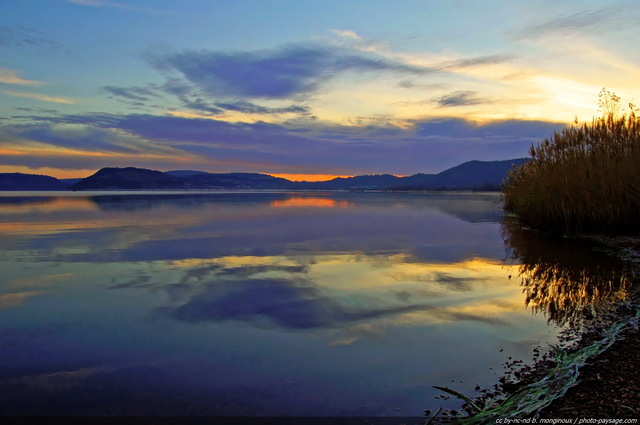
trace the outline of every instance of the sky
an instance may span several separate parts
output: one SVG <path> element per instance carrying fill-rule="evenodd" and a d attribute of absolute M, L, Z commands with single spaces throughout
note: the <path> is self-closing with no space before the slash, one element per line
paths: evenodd
<path fill-rule="evenodd" d="M 543 0 L 537 1 L 447 0 L 127 0 L 0 0 L 0 171 L 45 174 L 60 178 L 85 177 L 104 167 L 139 167 L 164 171 L 186 169 L 214 172 L 261 172 L 297 180 L 324 180 L 337 176 L 387 173 L 398 175 L 436 173 L 469 160 L 501 160 L 528 156 L 529 147 L 577 120 L 589 122 L 598 112 L 598 94 L 603 87 L 621 97 L 621 105 L 640 104 L 640 56 L 636 50 L 640 29 L 640 3 L 636 0 Z"/>

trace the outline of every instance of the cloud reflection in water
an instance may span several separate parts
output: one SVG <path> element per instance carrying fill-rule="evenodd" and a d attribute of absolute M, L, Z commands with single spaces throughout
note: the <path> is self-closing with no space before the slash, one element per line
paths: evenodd
<path fill-rule="evenodd" d="M 457 293 L 467 292 L 477 299 L 476 291 L 484 289 L 490 298 L 498 295 L 493 280 L 503 272 L 500 267 L 478 260 L 466 264 L 473 264 L 476 270 L 472 271 L 464 264 L 458 265 L 458 271 L 450 265 L 443 266 L 424 264 L 419 265 L 403 262 L 401 257 L 392 262 L 381 263 L 374 258 L 366 256 L 319 256 L 315 257 L 313 264 L 299 265 L 280 264 L 291 260 L 286 258 L 234 257 L 229 267 L 221 266 L 225 258 L 218 259 L 217 264 L 206 266 L 191 264 L 183 270 L 184 274 L 179 283 L 186 298 L 180 299 L 173 298 L 173 304 L 159 309 L 162 314 L 183 321 L 196 323 L 232 320 L 245 322 L 262 327 L 280 327 L 286 329 L 331 328 L 349 327 L 357 323 L 377 321 L 392 322 L 394 317 L 418 313 L 422 322 L 467 320 L 482 322 L 493 325 L 503 325 L 505 320 L 485 311 L 475 312 L 468 304 L 461 310 Z M 366 277 L 366 282 L 352 281 L 339 281 L 340 276 L 350 273 Z M 168 291 L 177 286 L 164 284 L 163 288 Z M 465 277 L 456 277 L 452 273 L 466 273 Z M 410 270 L 415 273 L 397 272 L 393 270 Z M 270 267 L 259 262 L 273 262 Z M 237 266 L 242 261 L 246 262 L 246 266 Z"/>
<path fill-rule="evenodd" d="M 321 327 L 335 327 L 354 322 L 429 308 L 428 306 L 412 305 L 387 306 L 383 308 L 374 306 L 355 308 L 342 305 L 334 299 L 322 295 L 320 289 L 283 279 L 258 279 L 224 284 L 211 284 L 206 286 L 203 292 L 169 313 L 171 317 L 191 322 L 226 320 L 237 320 L 258 323 L 265 319 L 283 328 L 302 329 Z"/>

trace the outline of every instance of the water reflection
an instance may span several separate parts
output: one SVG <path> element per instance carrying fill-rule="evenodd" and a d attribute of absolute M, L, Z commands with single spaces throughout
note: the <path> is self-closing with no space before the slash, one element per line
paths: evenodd
<path fill-rule="evenodd" d="M 526 304 L 532 308 L 534 312 L 545 314 L 550 321 L 562 326 L 569 324 L 573 326 L 578 325 L 585 319 L 592 318 L 613 307 L 615 302 L 626 299 L 633 283 L 629 269 L 622 261 L 594 248 L 593 243 L 582 240 L 559 237 L 552 237 L 520 226 L 514 219 L 506 218 L 502 225 L 502 233 L 510 256 L 520 264 L 519 272 L 526 297 Z"/>
<path fill-rule="evenodd" d="M 0 265 L 4 273 L 0 288 L 0 411 L 47 414 L 298 415 L 420 415 L 438 391 L 430 387 L 455 379 L 491 387 L 495 372 L 509 356 L 526 359 L 533 347 L 555 337 L 543 318 L 532 317 L 523 304 L 521 288 L 509 278 L 516 266 L 504 265 L 504 245 L 499 233 L 500 208 L 493 195 L 475 194 L 277 193 L 145 194 L 104 193 L 51 197 L 45 202 L 20 199 L 0 202 Z"/>
<path fill-rule="evenodd" d="M 401 261 L 381 267 L 353 257 L 342 256 L 342 258 L 317 258 L 312 265 L 268 266 L 209 266 L 189 268 L 177 284 L 162 287 L 171 293 L 172 303 L 159 311 L 175 319 L 190 322 L 242 321 L 259 326 L 273 326 L 290 329 L 323 328 L 344 328 L 363 321 L 385 321 L 412 313 L 423 322 L 468 320 L 500 325 L 505 321 L 480 310 L 476 311 L 477 300 L 460 308 L 449 293 L 463 291 L 473 292 L 487 285 L 488 276 L 477 271 L 468 277 L 455 277 L 433 270 L 433 266 L 423 264 L 421 273 L 412 275 L 406 272 L 399 277 L 395 270 L 411 270 L 410 266 Z M 340 269 L 347 269 L 359 279 L 369 276 L 366 282 L 340 280 Z M 148 287 L 149 283 L 147 279 L 115 285 L 111 288 Z M 338 270 L 330 270 L 331 264 L 340 266 Z M 486 273 L 492 264 L 483 264 Z M 270 258 L 275 263 L 285 260 Z"/>
<path fill-rule="evenodd" d="M 471 223 L 493 222 L 499 211 L 494 198 L 483 195 L 437 195 L 418 197 L 404 194 L 312 194 L 258 193 L 208 195 L 103 195 L 84 198 L 57 198 L 52 209 L 48 204 L 36 204 L 17 210 L 9 203 L 0 206 L 0 225 L 9 233 L 21 233 L 27 227 L 35 232 L 50 235 L 25 242 L 45 256 L 50 247 L 63 245 L 77 247 L 65 254 L 50 251 L 53 261 L 144 261 L 161 259 L 206 258 L 234 255 L 278 255 L 296 250 L 305 251 L 311 250 L 373 253 L 382 252 L 405 252 L 408 246 L 416 260 L 456 261 L 493 248 L 492 257 L 499 257 L 504 249 L 496 243 L 484 244 L 485 239 L 494 239 L 493 229 L 478 226 L 470 227 L 468 235 L 453 225 L 459 218 Z M 340 207 L 350 205 L 355 208 L 298 208 L 301 203 Z M 441 224 L 424 226 L 425 217 L 432 217 Z M 466 250 L 457 249 L 461 244 Z"/>
<path fill-rule="evenodd" d="M 425 305 L 405 305 L 381 307 L 359 305 L 358 307 L 343 305 L 327 294 L 323 294 L 319 288 L 307 282 L 282 279 L 250 279 L 241 281 L 222 283 L 217 282 L 203 285 L 198 295 L 187 302 L 169 312 L 172 317 L 190 322 L 236 320 L 254 323 L 259 323 L 264 319 L 281 328 L 302 329 L 320 327 L 343 327 L 348 324 L 375 318 L 381 319 L 388 315 L 394 315 L 429 308 Z"/>
<path fill-rule="evenodd" d="M 194 208 L 228 204 L 239 205 L 261 205 L 291 199 L 291 195 L 284 193 L 226 193 L 222 192 L 213 194 L 209 193 L 191 194 L 178 193 L 161 195 L 128 193 L 120 194 L 97 194 L 87 198 L 103 211 L 148 211 L 165 207 L 171 207 L 189 210 Z"/>
<path fill-rule="evenodd" d="M 300 196 L 294 196 L 281 200 L 274 200 L 270 202 L 270 206 L 276 208 L 300 207 L 305 208 L 325 208 L 348 207 L 351 203 L 346 200 L 340 200 L 311 196 L 306 197 Z"/>

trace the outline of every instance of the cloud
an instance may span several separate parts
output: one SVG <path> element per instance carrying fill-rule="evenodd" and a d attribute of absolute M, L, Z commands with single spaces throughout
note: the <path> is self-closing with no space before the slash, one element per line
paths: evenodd
<path fill-rule="evenodd" d="M 310 44 L 293 44 L 276 49 L 248 52 L 223 53 L 225 52 L 184 50 L 179 52 L 148 52 L 144 57 L 153 67 L 172 76 L 177 75 L 196 87 L 205 95 L 217 97 L 279 99 L 293 97 L 304 97 L 318 90 L 323 83 L 342 73 L 352 71 L 390 72 L 420 75 L 430 71 L 428 69 L 386 59 L 377 55 L 366 54 L 347 49 Z"/>
<path fill-rule="evenodd" d="M 309 107 L 301 105 L 293 105 L 282 107 L 266 107 L 245 101 L 232 101 L 228 102 L 215 102 L 215 106 L 222 108 L 229 111 L 234 111 L 251 114 L 265 114 L 270 115 L 287 114 L 291 113 L 298 114 L 307 115 L 311 112 Z"/>
<path fill-rule="evenodd" d="M 6 68 L 0 67 L 0 83 L 4 84 L 21 85 L 41 85 L 46 83 L 38 81 L 32 80 L 27 80 L 22 78 L 18 76 L 16 71 Z"/>
<path fill-rule="evenodd" d="M 100 0 L 66 0 L 67 2 L 78 5 L 85 6 L 105 8 L 113 8 L 132 11 L 139 12 L 154 14 L 170 14 L 173 12 L 169 12 L 155 9 L 143 8 L 136 7 L 131 5 L 119 2 Z"/>
<path fill-rule="evenodd" d="M 114 96 L 123 98 L 129 100 L 142 102 L 147 101 L 152 97 L 156 98 L 159 97 L 155 90 L 151 88 L 131 87 L 105 86 L 102 89 L 106 92 Z"/>
<path fill-rule="evenodd" d="M 224 111 L 220 108 L 214 106 L 202 98 L 198 98 L 190 100 L 186 100 L 182 103 L 185 107 L 199 111 L 211 114 L 216 115 L 222 114 Z"/>
<path fill-rule="evenodd" d="M 463 140 L 474 139 L 501 140 L 513 140 L 516 138 L 527 140 L 542 140 L 550 135 L 555 131 L 563 128 L 566 124 L 542 121 L 530 120 L 498 120 L 480 124 L 468 121 L 458 118 L 444 118 L 438 119 L 428 120 L 416 123 L 418 134 L 425 137 L 447 137 L 451 139 L 459 139 Z"/>
<path fill-rule="evenodd" d="M 342 38 L 360 41 L 362 38 L 355 32 L 351 30 L 347 30 L 331 29 L 330 31 L 336 35 Z"/>
<path fill-rule="evenodd" d="M 359 42 L 344 45 L 313 43 L 299 43 L 257 51 L 224 52 L 205 50 L 178 50 L 157 47 L 149 50 L 142 55 L 148 64 L 165 75 L 167 79 L 163 85 L 150 85 L 146 88 L 105 86 L 104 90 L 134 106 L 143 106 L 151 94 L 157 96 L 168 94 L 177 98 L 182 107 L 210 116 L 219 116 L 232 112 L 267 115 L 294 114 L 311 117 L 312 111 L 308 105 L 302 104 L 312 95 L 320 91 L 325 83 L 344 74 L 358 72 L 358 79 L 365 73 L 416 77 L 435 72 L 444 72 L 455 69 L 504 63 L 513 59 L 512 55 L 491 55 L 459 59 L 433 67 L 414 65 L 386 53 L 362 47 L 361 37 L 351 30 L 332 30 L 339 38 Z M 487 103 L 487 99 L 471 96 L 471 92 L 461 92 L 440 100 L 440 107 Z M 406 88 L 442 88 L 442 84 L 421 84 L 404 80 L 397 85 Z M 267 106 L 256 103 L 256 99 L 271 100 L 291 99 L 295 103 L 288 105 L 273 105 Z"/>
<path fill-rule="evenodd" d="M 275 115 L 286 114 L 310 115 L 310 108 L 303 105 L 290 105 L 278 107 L 268 107 L 244 100 L 231 99 L 223 100 L 214 100 L 200 95 L 198 89 L 191 84 L 175 79 L 169 79 L 166 83 L 160 86 L 150 85 L 146 87 L 134 87 L 104 86 L 102 89 L 114 98 L 134 106 L 146 106 L 149 101 L 161 99 L 166 94 L 174 96 L 178 99 L 183 107 L 209 115 L 222 115 L 228 112 L 237 112 L 245 114 Z"/>
<path fill-rule="evenodd" d="M 221 115 L 227 112 L 239 112 L 245 114 L 273 115 L 288 114 L 309 115 L 311 112 L 309 107 L 301 105 L 293 105 L 278 107 L 268 107 L 244 100 L 234 100 L 232 99 L 220 101 L 210 101 L 202 97 L 193 97 L 188 88 L 186 88 L 181 92 L 185 93 L 178 96 L 183 106 L 190 109 L 214 115 Z"/>
<path fill-rule="evenodd" d="M 639 8 L 636 4 L 622 8 L 618 6 L 578 12 L 564 16 L 560 16 L 543 23 L 527 26 L 516 33 L 516 38 L 533 38 L 548 35 L 569 35 L 579 33 L 590 33 L 616 30 L 631 25 L 636 25 Z"/>
<path fill-rule="evenodd" d="M 473 91 L 457 91 L 433 100 L 432 102 L 438 104 L 442 108 L 451 107 L 466 106 L 493 102 L 489 99 L 480 97 L 477 96 L 477 92 Z"/>
<path fill-rule="evenodd" d="M 72 104 L 76 103 L 75 100 L 68 98 L 51 96 L 42 94 L 28 92 L 14 91 L 4 91 L 4 93 L 10 96 L 16 97 L 20 97 L 42 101 L 46 102 L 68 104 Z"/>
<path fill-rule="evenodd" d="M 0 47 L 13 48 L 19 48 L 38 47 L 50 49 L 58 45 L 57 41 L 51 37 L 39 31 L 29 28 L 19 26 L 13 27 L 0 26 Z"/>
<path fill-rule="evenodd" d="M 486 56 L 481 56 L 477 57 L 460 59 L 455 61 L 449 62 L 440 66 L 444 69 L 456 69 L 473 67 L 480 66 L 500 64 L 510 62 L 516 57 L 512 55 L 488 55 Z"/>
<path fill-rule="evenodd" d="M 299 131 L 290 131 L 284 126 L 262 122 L 250 123 L 232 123 L 220 120 L 199 118 L 188 118 L 173 116 L 158 116 L 145 114 L 116 115 L 112 114 L 85 114 L 48 117 L 28 117 L 50 125 L 77 124 L 121 131 L 141 139 L 152 140 L 158 145 L 181 149 L 185 155 L 192 154 L 222 160 L 229 160 L 234 164 L 234 160 L 256 162 L 288 161 L 284 158 L 290 156 L 293 163 L 300 158 L 305 165 L 315 160 L 308 155 L 318 154 L 334 156 L 330 148 L 335 144 L 326 142 L 311 136 L 301 135 Z"/>
<path fill-rule="evenodd" d="M 32 113 L 38 113 L 43 114 L 41 113 L 50 114 L 57 114 L 59 110 L 36 107 L 16 107 L 15 109 L 20 111 Z M 13 118 L 17 118 L 19 117 L 15 117 Z"/>
<path fill-rule="evenodd" d="M 447 84 L 439 83 L 430 84 L 418 83 L 408 80 L 404 80 L 397 83 L 396 87 L 411 89 L 432 90 L 441 90 L 446 89 L 449 87 Z M 408 102 L 398 102 L 401 103 L 410 103 Z"/>
<path fill-rule="evenodd" d="M 174 96 L 181 102 L 182 106 L 191 109 L 208 114 L 217 115 L 224 113 L 224 110 L 215 106 L 208 100 L 202 97 L 198 89 L 194 85 L 177 78 L 169 78 L 166 83 L 158 88 L 161 92 Z"/>
<path fill-rule="evenodd" d="M 99 0 L 67 0 L 67 2 L 80 5 L 87 6 L 104 7 L 107 3 L 107 2 Z"/>
<path fill-rule="evenodd" d="M 283 173 L 313 172 L 346 175 L 378 173 L 407 174 L 422 172 L 438 172 L 472 159 L 487 160 L 506 159 L 527 156 L 528 147 L 563 128 L 564 124 L 539 121 L 507 120 L 493 121 L 480 124 L 457 118 L 447 118 L 407 121 L 402 127 L 372 121 L 357 127 L 327 123 L 316 120 L 300 120 L 291 125 L 281 124 L 233 122 L 211 119 L 143 114 L 116 114 L 94 113 L 81 115 L 27 116 L 23 118 L 37 122 L 39 126 L 84 125 L 117 132 L 135 138 L 141 146 L 147 144 L 152 153 L 160 148 L 170 149 L 177 158 L 199 158 L 200 164 L 207 162 L 221 171 L 237 171 Z"/>
<path fill-rule="evenodd" d="M 149 146 L 138 138 L 125 134 L 116 130 L 95 128 L 90 126 L 60 126 L 54 127 L 43 125 L 33 125 L 31 126 L 10 126 L 0 129 L 0 136 L 7 139 L 15 139 L 30 140 L 58 147 L 78 149 L 88 152 L 99 152 L 132 153 L 145 151 L 149 152 Z"/>
<path fill-rule="evenodd" d="M 122 164 L 150 168 L 175 167 L 189 157 L 188 153 L 142 139 L 138 136 L 113 128 L 100 128 L 88 125 L 52 125 L 48 123 L 11 125 L 0 126 L 0 165 L 21 166 L 32 168 L 46 167 L 64 169 L 95 169 Z"/>
<path fill-rule="evenodd" d="M 353 30 L 348 30 L 330 29 L 330 31 L 335 37 L 328 40 L 332 45 L 361 52 L 371 53 L 391 58 L 398 55 L 393 55 L 390 51 L 389 46 L 386 42 L 365 40 Z"/>

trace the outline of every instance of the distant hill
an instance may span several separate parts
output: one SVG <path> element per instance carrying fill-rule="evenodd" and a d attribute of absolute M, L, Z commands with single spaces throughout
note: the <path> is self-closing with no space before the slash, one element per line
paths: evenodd
<path fill-rule="evenodd" d="M 202 173 L 191 175 L 184 179 L 199 187 L 221 189 L 292 189 L 295 184 L 287 179 L 274 177 L 266 174 L 254 173 Z"/>
<path fill-rule="evenodd" d="M 512 165 L 519 166 L 528 161 L 528 157 L 503 161 L 480 161 L 476 160 L 467 162 L 439 173 L 437 176 L 441 183 L 446 185 L 471 187 L 478 184 L 487 184 L 500 185 L 502 181 L 506 177 L 507 171 L 511 169 Z"/>
<path fill-rule="evenodd" d="M 41 190 L 45 191 L 54 190 L 66 190 L 69 185 L 57 179 L 49 176 L 18 173 L 0 173 L 0 190 L 7 191 L 24 191 Z"/>
<path fill-rule="evenodd" d="M 502 182 L 505 178 L 509 170 L 514 166 L 520 166 L 527 162 L 529 158 L 518 158 L 518 159 L 495 161 L 480 161 L 476 160 L 467 162 L 446 170 L 434 175 L 424 174 L 418 174 L 411 176 L 402 178 L 399 184 L 399 188 L 412 189 L 417 189 L 426 187 L 430 187 L 434 189 L 472 189 L 499 190 Z"/>
<path fill-rule="evenodd" d="M 127 168 L 103 168 L 91 176 L 83 179 L 69 187 L 70 190 L 115 190 L 165 189 L 190 189 L 195 188 L 183 179 L 169 175 L 159 171 L 130 167 Z"/>
<path fill-rule="evenodd" d="M 210 173 L 192 170 L 179 170 L 164 172 L 133 167 L 123 168 L 103 168 L 91 176 L 80 180 L 70 185 L 51 177 L 16 173 L 10 174 L 0 174 L 0 190 L 101 190 L 155 190 L 160 189 L 173 190 L 208 189 L 269 189 L 292 190 L 460 190 L 464 189 L 479 190 L 499 190 L 502 182 L 511 168 L 526 163 L 527 157 L 509 160 L 495 161 L 469 161 L 436 174 L 416 174 L 405 177 L 399 177 L 388 174 L 364 175 L 318 182 L 294 182 L 286 179 L 258 173 Z"/>
<path fill-rule="evenodd" d="M 93 175 L 84 179 L 68 188 L 72 190 L 126 190 L 145 189 L 150 190 L 157 189 L 178 190 L 201 189 L 291 189 L 294 183 L 288 180 L 264 174 L 254 173 L 210 173 L 187 170 L 181 170 L 165 172 L 130 167 L 128 168 L 103 168 Z"/>
<path fill-rule="evenodd" d="M 207 173 L 202 171 L 190 170 L 172 170 L 174 171 L 169 171 L 164 173 L 175 177 L 184 178 L 189 177 L 200 174 L 209 174 Z"/>
<path fill-rule="evenodd" d="M 70 186 L 82 180 L 82 178 L 68 178 L 64 179 L 58 179 L 67 185 L 68 186 Z"/>
<path fill-rule="evenodd" d="M 518 159 L 495 161 L 469 161 L 436 174 L 417 174 L 405 177 L 398 177 L 387 174 L 358 176 L 346 178 L 338 178 L 324 182 L 300 182 L 298 188 L 305 189 L 328 190 L 365 190 L 369 189 L 388 190 L 456 190 L 466 189 L 475 190 L 499 190 L 502 182 L 513 165 L 519 166 L 527 162 L 529 158 L 518 158 Z"/>

